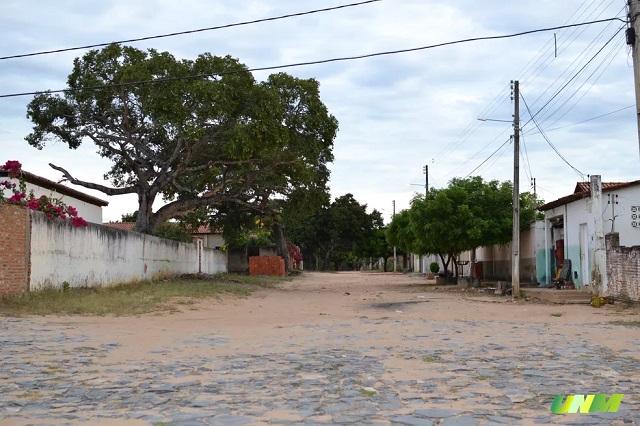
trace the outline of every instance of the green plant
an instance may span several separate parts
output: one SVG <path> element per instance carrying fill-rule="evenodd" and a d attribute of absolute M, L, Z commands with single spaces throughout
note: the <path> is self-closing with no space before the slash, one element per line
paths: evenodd
<path fill-rule="evenodd" d="M 519 298 L 524 300 L 525 298 L 526 300 L 526 294 L 524 290 L 520 290 L 519 294 Z"/>
<path fill-rule="evenodd" d="M 557 317 L 561 317 L 565 314 L 561 312 L 555 312 L 550 314 L 552 315 L 550 316 Z"/>
<path fill-rule="evenodd" d="M 430 265 L 430 271 L 435 274 L 439 272 L 440 268 L 439 264 L 436 262 L 432 262 Z"/>
<path fill-rule="evenodd" d="M 68 281 L 64 281 L 62 284 L 62 289 L 63 293 L 67 293 L 69 291 L 70 287 L 70 283 Z"/>

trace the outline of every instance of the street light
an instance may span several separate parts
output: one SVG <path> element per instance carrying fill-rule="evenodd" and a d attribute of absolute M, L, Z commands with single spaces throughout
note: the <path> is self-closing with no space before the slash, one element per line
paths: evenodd
<path fill-rule="evenodd" d="M 478 121 L 482 121 L 484 122 L 489 121 L 498 122 L 502 122 L 513 123 L 513 120 L 501 120 L 485 118 L 477 118 Z"/>

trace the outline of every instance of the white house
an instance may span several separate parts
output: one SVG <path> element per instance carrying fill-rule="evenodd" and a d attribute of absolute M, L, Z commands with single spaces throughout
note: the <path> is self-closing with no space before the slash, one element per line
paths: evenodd
<path fill-rule="evenodd" d="M 605 291 L 607 287 L 606 258 L 604 239 L 605 233 L 618 232 L 620 236 L 620 245 L 629 247 L 640 245 L 640 179 L 632 182 L 600 183 L 600 176 L 591 176 L 591 182 L 581 182 L 576 185 L 574 193 L 543 205 L 540 209 L 545 213 L 544 226 L 544 261 L 545 271 L 543 283 L 550 287 L 559 266 L 567 259 L 571 260 L 571 275 L 576 288 L 587 288 L 602 285 Z"/>
<path fill-rule="evenodd" d="M 55 182 L 22 170 L 22 175 L 25 180 L 27 188 L 27 195 L 32 190 L 36 198 L 45 195 L 60 199 L 66 204 L 72 206 L 77 209 L 79 216 L 92 223 L 102 224 L 102 208 L 107 206 L 108 202 L 102 200 Z M 0 170 L 0 180 L 7 180 L 18 185 L 20 180 L 10 178 L 8 172 Z M 5 189 L 5 196 L 9 195 Z"/>

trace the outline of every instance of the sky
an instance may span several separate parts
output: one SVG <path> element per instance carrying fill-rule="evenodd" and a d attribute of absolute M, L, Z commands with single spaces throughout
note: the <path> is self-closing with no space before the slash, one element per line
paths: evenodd
<path fill-rule="evenodd" d="M 341 125 L 334 143 L 335 160 L 331 165 L 330 191 L 333 198 L 350 193 L 360 202 L 381 211 L 388 223 L 395 200 L 397 211 L 408 208 L 413 197 L 424 190 L 423 166 L 428 165 L 430 187 L 443 188 L 454 177 L 480 176 L 488 180 L 513 180 L 514 149 L 510 139 L 514 109 L 509 82 L 519 80 L 522 97 L 520 108 L 521 123 L 520 190 L 530 191 L 535 177 L 537 194 L 547 202 L 572 193 L 576 183 L 599 173 L 604 181 L 626 181 L 640 179 L 637 169 L 640 160 L 631 53 L 625 42 L 624 22 L 614 21 L 496 40 L 486 40 L 358 60 L 290 68 L 284 71 L 297 77 L 319 80 L 322 100 Z M 135 48 L 168 51 L 177 58 L 194 59 L 203 52 L 236 57 L 250 68 L 264 67 L 421 47 L 462 39 L 502 35 L 609 18 L 626 16 L 625 0 L 485 1 L 382 0 L 359 6 L 250 25 L 132 43 Z M 31 2 L 3 0 L 0 6 L 0 57 L 163 34 L 266 18 L 359 2 L 355 0 L 274 0 L 269 2 L 248 0 L 193 0 L 83 1 Z M 54 140 L 38 151 L 24 140 L 33 127 L 25 112 L 32 96 L 0 98 L 0 162 L 19 159 L 25 170 L 58 181 L 62 175 L 49 167 L 49 162 L 68 169 L 77 179 L 101 183 L 111 164 L 98 156 L 94 145 L 87 142 L 75 151 Z M 83 50 L 0 61 L 0 95 L 65 88 L 74 58 L 87 52 Z M 135 195 L 113 197 L 76 187 L 109 202 L 103 213 L 105 221 L 119 220 L 122 214 L 138 209 Z M 255 72 L 257 80 L 266 79 L 268 72 Z"/>

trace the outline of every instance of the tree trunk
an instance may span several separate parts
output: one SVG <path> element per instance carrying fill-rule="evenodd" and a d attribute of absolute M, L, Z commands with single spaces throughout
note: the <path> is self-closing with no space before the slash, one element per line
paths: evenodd
<path fill-rule="evenodd" d="M 289 273 L 289 263 L 288 261 L 289 257 L 283 230 L 282 226 L 278 222 L 274 222 L 272 227 L 272 231 L 276 246 L 276 254 L 284 259 L 285 268 L 285 272 Z"/>
<path fill-rule="evenodd" d="M 151 216 L 152 218 L 152 208 L 155 196 L 153 197 L 146 193 L 142 192 L 138 194 L 139 206 L 136 223 L 136 231 L 147 234 L 154 234 L 155 228 L 158 224 L 152 223 Z"/>

